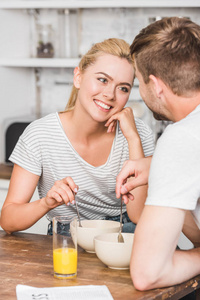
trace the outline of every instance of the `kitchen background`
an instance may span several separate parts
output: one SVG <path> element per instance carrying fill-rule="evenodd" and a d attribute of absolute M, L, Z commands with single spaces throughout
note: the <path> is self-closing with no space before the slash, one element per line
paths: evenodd
<path fill-rule="evenodd" d="M 122 38 L 131 43 L 137 33 L 148 24 L 166 16 L 184 16 L 200 24 L 200 2 L 196 0 L 175 1 L 169 0 L 164 1 L 152 0 L 127 0 L 121 1 L 113 0 L 7 0 L 0 0 L 0 164 L 6 163 L 6 142 L 5 134 L 10 125 L 20 122 L 22 125 L 42 116 L 52 112 L 63 110 L 67 103 L 71 88 L 73 77 L 73 69 L 78 63 L 81 56 L 90 48 L 92 44 L 110 37 L 117 37 Z M 132 107 L 136 117 L 142 118 L 154 130 L 155 141 L 168 123 L 155 121 L 141 99 L 136 81 L 131 93 L 128 105 Z M 1 179 L 0 185 L 0 197 L 2 202 L 1 192 L 2 188 L 6 192 L 8 184 L 8 180 Z M 14 135 L 14 130 L 10 135 Z"/>

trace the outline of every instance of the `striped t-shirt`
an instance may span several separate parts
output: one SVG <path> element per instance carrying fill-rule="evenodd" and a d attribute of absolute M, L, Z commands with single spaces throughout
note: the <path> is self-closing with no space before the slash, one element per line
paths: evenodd
<path fill-rule="evenodd" d="M 76 151 L 71 144 L 64 131 L 58 113 L 53 113 L 34 121 L 28 126 L 20 137 L 9 159 L 14 163 L 20 166 L 30 172 L 40 176 L 38 184 L 38 189 L 40 198 L 44 197 L 54 184 L 55 181 L 70 176 L 79 187 L 76 198 L 79 208 L 80 215 L 82 219 L 103 219 L 107 216 L 116 216 L 120 214 L 120 200 L 116 198 L 115 191 L 115 179 L 121 168 L 125 160 L 129 159 L 128 143 L 119 126 L 116 129 L 116 134 L 109 157 L 104 165 L 95 167 L 86 162 Z M 150 128 L 140 119 L 135 120 L 138 132 L 140 136 L 145 156 L 149 156 L 153 154 L 154 146 L 153 134 Z M 50 221 L 56 215 L 76 215 L 75 205 L 66 205 L 64 204 L 55 208 L 48 212 L 47 217 Z M 123 212 L 127 211 L 124 204 Z"/>

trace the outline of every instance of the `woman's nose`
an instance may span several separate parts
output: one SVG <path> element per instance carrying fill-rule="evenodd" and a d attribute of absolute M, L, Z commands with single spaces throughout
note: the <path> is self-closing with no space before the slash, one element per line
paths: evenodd
<path fill-rule="evenodd" d="M 113 87 L 106 87 L 103 92 L 103 97 L 109 99 L 110 100 L 114 100 L 115 94 L 115 88 Z"/>

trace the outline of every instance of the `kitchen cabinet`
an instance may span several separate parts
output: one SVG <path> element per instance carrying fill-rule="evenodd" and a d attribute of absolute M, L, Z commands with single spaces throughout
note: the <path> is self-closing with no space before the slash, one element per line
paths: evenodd
<path fill-rule="evenodd" d="M 0 209 L 2 208 L 4 201 L 6 197 L 9 185 L 9 180 L 5 179 L 0 179 Z"/>

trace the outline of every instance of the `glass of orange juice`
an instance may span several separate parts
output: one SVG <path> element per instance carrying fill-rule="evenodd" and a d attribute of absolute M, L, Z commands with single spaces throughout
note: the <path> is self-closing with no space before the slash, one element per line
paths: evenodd
<path fill-rule="evenodd" d="M 61 279 L 74 278 L 77 276 L 77 218 L 70 216 L 57 216 L 53 218 L 53 259 L 54 273 L 54 277 Z M 73 223 L 73 228 L 69 225 Z"/>

